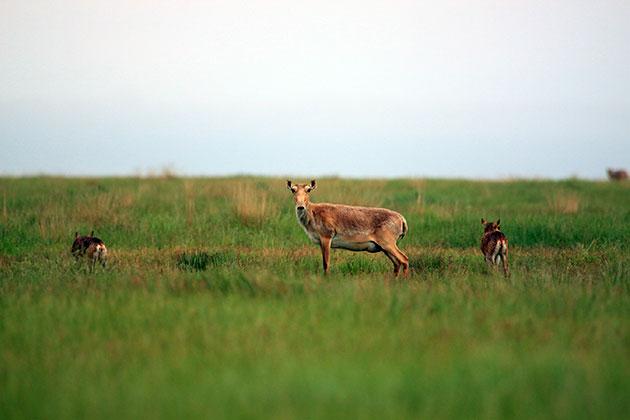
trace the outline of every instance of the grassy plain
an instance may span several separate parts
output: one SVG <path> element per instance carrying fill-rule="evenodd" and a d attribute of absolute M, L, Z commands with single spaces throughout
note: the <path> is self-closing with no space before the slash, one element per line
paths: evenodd
<path fill-rule="evenodd" d="M 263 178 L 150 178 L 64 179 L 60 178 L 0 178 L 0 418 L 351 418 L 626 418 L 630 410 L 630 188 L 628 183 L 565 181 L 364 180 L 320 179 L 312 200 L 389 207 L 406 216 L 410 232 L 398 245 L 410 256 L 411 276 L 394 280 L 386 256 L 332 251 L 332 275 L 322 277 L 319 252 L 298 226 L 284 179 Z M 487 271 L 479 250 L 480 218 L 500 219 L 509 239 L 512 276 L 508 279 Z M 110 266 L 91 274 L 71 259 L 69 251 L 75 229 L 87 234 L 93 228 L 110 248 Z"/>

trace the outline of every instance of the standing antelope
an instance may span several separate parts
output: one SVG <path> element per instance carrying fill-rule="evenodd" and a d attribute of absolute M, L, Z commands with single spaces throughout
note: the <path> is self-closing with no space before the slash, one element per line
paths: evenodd
<path fill-rule="evenodd" d="M 351 206 L 325 203 L 311 203 L 309 197 L 310 192 L 316 188 L 316 183 L 314 179 L 308 184 L 297 184 L 287 181 L 287 188 L 292 191 L 298 221 L 313 242 L 320 245 L 323 261 L 323 268 L 325 273 L 329 272 L 330 248 L 340 248 L 355 251 L 364 251 L 372 253 L 384 252 L 394 265 L 394 273 L 397 277 L 402 265 L 404 275 L 408 272 L 408 258 L 396 245 L 397 241 L 403 238 L 407 232 L 408 228 L 406 220 L 401 214 L 387 209 Z"/>
<path fill-rule="evenodd" d="M 486 263 L 489 265 L 494 264 L 498 265 L 500 260 L 502 265 L 505 277 L 509 276 L 508 257 L 508 242 L 507 238 L 500 230 L 500 219 L 498 219 L 496 223 L 492 222 L 489 222 L 482 218 L 481 222 L 484 227 L 484 232 L 481 241 L 481 250 L 484 255 Z"/>
<path fill-rule="evenodd" d="M 88 261 L 90 268 L 92 272 L 97 261 L 105 268 L 107 253 L 107 248 L 102 240 L 93 236 L 95 231 L 92 231 L 89 236 L 80 236 L 78 232 L 75 232 L 75 239 L 72 246 L 71 251 L 76 260 L 83 256 L 87 256 Z"/>
<path fill-rule="evenodd" d="M 628 179 L 628 172 L 622 169 L 617 170 L 613 170 L 609 168 L 608 170 L 607 168 L 607 173 L 610 180 L 615 181 L 619 181 Z"/>

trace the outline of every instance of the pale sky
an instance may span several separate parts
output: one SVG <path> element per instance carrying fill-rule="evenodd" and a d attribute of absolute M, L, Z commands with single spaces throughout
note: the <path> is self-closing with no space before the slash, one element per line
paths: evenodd
<path fill-rule="evenodd" d="M 606 167 L 630 167 L 630 1 L 591 0 L 403 1 L 387 0 L 251 1 L 72 1 L 0 0 L 0 174 L 124 175 L 158 171 L 165 166 L 187 175 L 241 174 L 322 176 L 327 175 L 384 177 L 407 176 L 494 178 L 508 177 L 603 178 Z"/>

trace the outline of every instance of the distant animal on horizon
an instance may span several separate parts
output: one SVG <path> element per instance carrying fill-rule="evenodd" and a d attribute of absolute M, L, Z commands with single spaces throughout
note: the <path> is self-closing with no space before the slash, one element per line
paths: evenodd
<path fill-rule="evenodd" d="M 607 171 L 608 176 L 609 180 L 616 181 L 624 180 L 628 179 L 628 175 L 627 171 L 623 170 L 624 169 L 615 170 L 608 168 Z"/>
<path fill-rule="evenodd" d="M 394 275 L 398 276 L 401 266 L 406 276 L 409 265 L 408 258 L 397 246 L 397 241 L 403 238 L 408 231 L 408 226 L 404 216 L 394 211 L 382 208 L 364 207 L 325 203 L 312 203 L 309 196 L 312 191 L 317 188 L 316 181 L 312 180 L 309 184 L 294 184 L 289 179 L 286 186 L 293 194 L 297 220 L 313 243 L 320 245 L 322 256 L 324 273 L 328 273 L 330 265 L 330 248 L 337 248 L 355 251 L 363 251 L 371 253 L 382 252 L 390 259 L 394 266 Z"/>
<path fill-rule="evenodd" d="M 500 230 L 500 219 L 497 220 L 496 223 L 487 221 L 482 217 L 481 223 L 484 227 L 484 232 L 481 241 L 481 250 L 485 258 L 486 263 L 490 266 L 492 265 L 497 266 L 501 262 L 505 277 L 509 276 L 508 255 L 508 241 L 506 236 Z"/>
<path fill-rule="evenodd" d="M 86 257 L 91 271 L 93 270 L 97 262 L 101 264 L 103 268 L 106 266 L 106 260 L 108 252 L 104 243 L 100 238 L 94 237 L 94 231 L 92 231 L 90 235 L 82 236 L 77 232 L 75 232 L 75 238 L 71 248 L 71 252 L 77 262 L 82 257 Z"/>

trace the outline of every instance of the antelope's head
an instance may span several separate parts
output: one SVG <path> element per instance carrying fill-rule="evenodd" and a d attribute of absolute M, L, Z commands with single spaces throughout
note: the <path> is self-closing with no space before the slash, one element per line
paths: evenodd
<path fill-rule="evenodd" d="M 71 253 L 74 255 L 81 251 L 83 239 L 82 235 L 81 237 L 78 232 L 75 232 L 75 235 L 71 250 Z"/>
<path fill-rule="evenodd" d="M 484 227 L 484 233 L 487 233 L 500 230 L 500 219 L 498 219 L 495 224 L 495 222 L 487 221 L 483 218 L 482 217 L 481 222 L 481 223 Z"/>
<path fill-rule="evenodd" d="M 294 202 L 296 207 L 296 211 L 301 211 L 305 210 L 308 205 L 310 201 L 309 195 L 316 187 L 316 183 L 314 179 L 308 184 L 294 184 L 289 179 L 287 182 L 287 188 L 292 191 L 293 195 Z"/>

